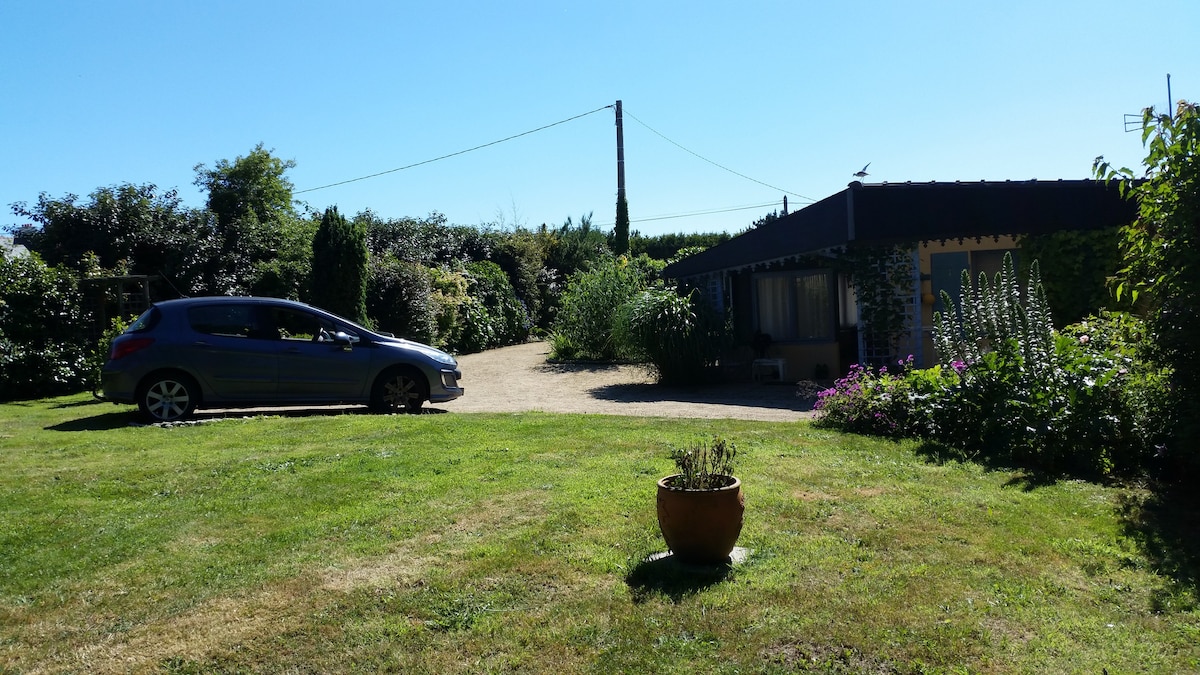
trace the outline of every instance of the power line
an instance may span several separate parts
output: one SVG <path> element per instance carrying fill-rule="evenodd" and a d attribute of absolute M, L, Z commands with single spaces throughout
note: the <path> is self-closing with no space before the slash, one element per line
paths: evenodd
<path fill-rule="evenodd" d="M 773 206 L 778 206 L 777 202 L 770 202 L 768 203 L 744 206 L 715 208 L 711 209 L 698 211 L 675 214 L 671 214 L 631 219 L 631 223 L 639 223 L 684 218 L 740 211 L 766 208 Z M 613 225 L 615 223 L 601 223 L 596 226 L 604 227 Z"/>
<path fill-rule="evenodd" d="M 687 148 L 662 134 L 642 121 L 632 114 L 626 108 L 622 111 L 627 115 L 652 132 L 670 143 L 696 157 L 723 170 L 750 181 L 783 193 L 792 195 L 815 203 L 817 200 L 800 194 L 779 188 L 740 173 L 707 158 Z"/>
<path fill-rule="evenodd" d="M 292 194 L 300 194 L 328 188 L 364 180 L 432 163 L 485 148 L 541 131 L 614 107 L 613 105 L 608 105 L 534 129 L 470 148 L 412 164 L 360 177 L 296 191 Z"/>

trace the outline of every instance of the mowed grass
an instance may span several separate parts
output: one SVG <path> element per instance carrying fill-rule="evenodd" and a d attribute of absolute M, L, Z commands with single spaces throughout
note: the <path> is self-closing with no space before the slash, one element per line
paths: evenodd
<path fill-rule="evenodd" d="M 81 396 L 0 406 L 0 672 L 347 672 L 464 673 L 1083 672 L 1180 672 L 1200 670 L 1200 621 L 1194 577 L 1163 565 L 1171 552 L 1143 550 L 1133 515 L 1146 495 L 1132 489 L 1069 481 L 1034 485 L 1017 473 L 927 459 L 916 446 L 830 433 L 807 424 L 540 414 L 317 415 L 239 418 L 171 428 L 129 426 L 130 411 Z M 731 568 L 685 568 L 647 558 L 664 550 L 655 515 L 655 479 L 672 472 L 667 448 L 719 432 L 737 445 L 748 510 L 740 545 L 753 553 Z"/>

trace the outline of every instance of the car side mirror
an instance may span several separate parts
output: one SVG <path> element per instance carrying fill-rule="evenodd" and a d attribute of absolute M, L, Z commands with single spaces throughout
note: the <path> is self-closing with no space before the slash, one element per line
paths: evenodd
<path fill-rule="evenodd" d="M 351 335 L 343 331 L 337 331 L 331 335 L 333 342 L 336 344 L 347 346 L 351 346 L 361 340 L 358 336 Z"/>

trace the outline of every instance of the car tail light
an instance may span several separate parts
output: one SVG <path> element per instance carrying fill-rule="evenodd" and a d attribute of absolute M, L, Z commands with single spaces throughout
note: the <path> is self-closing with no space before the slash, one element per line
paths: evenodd
<path fill-rule="evenodd" d="M 109 356 L 110 360 L 117 360 L 141 350 L 149 346 L 155 341 L 154 338 L 144 337 L 137 337 L 135 338 L 119 339 L 114 341 Z"/>

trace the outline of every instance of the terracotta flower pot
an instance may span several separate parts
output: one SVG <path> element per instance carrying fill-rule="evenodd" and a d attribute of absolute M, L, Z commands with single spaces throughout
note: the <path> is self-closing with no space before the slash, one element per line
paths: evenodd
<path fill-rule="evenodd" d="M 725 487 L 705 490 L 690 490 L 671 487 L 673 475 L 658 480 L 657 512 L 661 532 L 671 552 L 682 561 L 701 563 L 719 563 L 728 561 L 743 525 L 744 501 L 740 480 L 731 476 L 732 484 Z"/>

